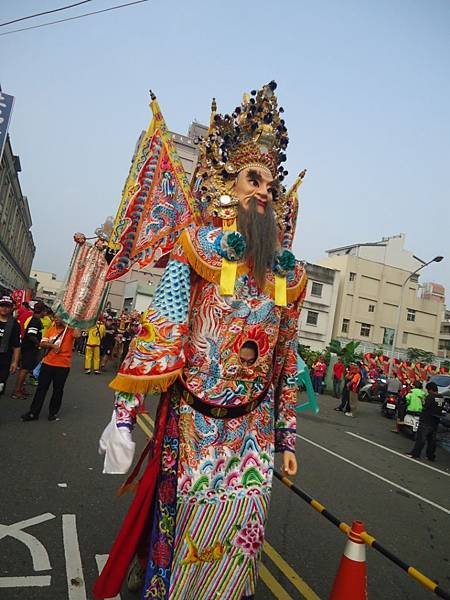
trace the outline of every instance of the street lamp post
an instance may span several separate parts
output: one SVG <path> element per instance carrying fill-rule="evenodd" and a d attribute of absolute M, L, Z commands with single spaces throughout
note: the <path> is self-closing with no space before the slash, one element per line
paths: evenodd
<path fill-rule="evenodd" d="M 392 376 L 394 360 L 394 354 L 396 345 L 397 345 L 403 307 L 404 292 L 408 283 L 414 275 L 429 265 L 434 262 L 441 262 L 444 257 L 442 256 L 437 256 L 433 258 L 433 259 L 422 265 L 408 276 L 402 285 L 399 305 L 397 317 L 397 321 L 395 329 L 391 352 L 391 357 L 389 365 L 389 376 Z"/>

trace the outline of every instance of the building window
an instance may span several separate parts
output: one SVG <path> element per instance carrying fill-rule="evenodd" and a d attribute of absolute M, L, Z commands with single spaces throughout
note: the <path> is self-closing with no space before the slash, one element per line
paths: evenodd
<path fill-rule="evenodd" d="M 349 319 L 343 319 L 342 326 L 342 333 L 348 333 L 350 321 Z"/>
<path fill-rule="evenodd" d="M 368 308 L 368 312 L 374 313 L 375 311 L 375 305 L 371 304 L 369 304 Z"/>
<path fill-rule="evenodd" d="M 349 281 L 352 282 L 356 280 L 356 273 L 352 272 L 350 272 L 349 275 Z"/>
<path fill-rule="evenodd" d="M 408 308 L 407 311 L 407 321 L 414 322 L 416 318 L 416 311 Z"/>
<path fill-rule="evenodd" d="M 360 332 L 361 337 L 369 337 L 370 335 L 370 331 L 371 325 L 366 323 L 361 323 L 361 327 Z"/>
<path fill-rule="evenodd" d="M 318 319 L 319 313 L 314 311 L 308 311 L 307 314 L 306 324 L 316 326 L 318 322 Z"/>
<path fill-rule="evenodd" d="M 320 297 L 322 297 L 322 294 L 323 284 L 316 282 L 312 282 L 311 291 L 311 296 Z"/>
<path fill-rule="evenodd" d="M 395 330 L 392 328 L 384 328 L 383 343 L 383 345 L 391 346 L 393 345 Z"/>

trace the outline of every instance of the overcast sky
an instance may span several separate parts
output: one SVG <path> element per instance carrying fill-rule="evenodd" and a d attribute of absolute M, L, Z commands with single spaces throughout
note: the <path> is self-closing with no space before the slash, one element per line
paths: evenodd
<path fill-rule="evenodd" d="M 326 249 L 357 242 L 372 241 L 404 231 L 407 248 L 425 260 L 442 253 L 447 260 L 429 267 L 421 279 L 442 282 L 450 291 L 449 192 L 450 158 L 450 6 L 449 0 L 327 0 L 271 0 L 154 0 L 147 3 L 44 28 L 0 37 L 1 83 L 3 91 L 16 97 L 10 132 L 14 152 L 22 158 L 21 186 L 30 203 L 36 252 L 34 268 L 65 274 L 76 230 L 89 234 L 116 210 L 137 137 L 149 122 L 148 88 L 155 90 L 169 129 L 185 134 L 192 119 L 207 123 L 212 95 L 217 97 L 220 111 L 227 112 L 240 102 L 243 93 L 276 78 L 289 132 L 288 166 L 292 179 L 301 168 L 309 171 L 301 192 L 301 211 L 294 248 L 299 257 L 313 261 L 323 256 Z M 73 3 L 66 0 L 1 0 L 1 22 Z M 0 32 L 121 4 L 126 0 L 94 0 L 74 9 L 0 28 Z"/>

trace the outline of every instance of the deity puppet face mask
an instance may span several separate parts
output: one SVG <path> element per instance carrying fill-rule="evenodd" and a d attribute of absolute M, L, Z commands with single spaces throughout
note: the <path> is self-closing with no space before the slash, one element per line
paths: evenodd
<path fill-rule="evenodd" d="M 256 209 L 259 214 L 263 214 L 268 210 L 272 210 L 272 203 L 276 196 L 276 184 L 270 172 L 266 169 L 259 167 L 247 167 L 240 171 L 235 181 L 233 189 L 233 193 L 236 198 L 243 209 L 248 209 L 251 198 L 255 198 L 257 205 Z"/>

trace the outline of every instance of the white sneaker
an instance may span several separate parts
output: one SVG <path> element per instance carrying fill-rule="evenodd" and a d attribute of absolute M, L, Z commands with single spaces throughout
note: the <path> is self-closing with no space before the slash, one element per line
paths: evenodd
<path fill-rule="evenodd" d="M 351 412 L 345 412 L 345 416 L 352 417 L 353 417 L 353 413 Z"/>

